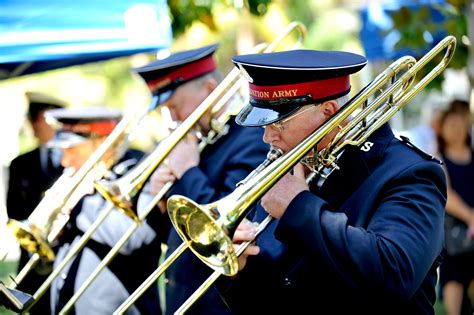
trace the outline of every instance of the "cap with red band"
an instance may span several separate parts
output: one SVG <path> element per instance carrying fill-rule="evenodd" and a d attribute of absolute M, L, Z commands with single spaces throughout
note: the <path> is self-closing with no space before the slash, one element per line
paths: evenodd
<path fill-rule="evenodd" d="M 341 77 L 309 82 L 274 86 L 258 86 L 251 83 L 249 85 L 249 94 L 253 99 L 266 100 L 277 100 L 283 98 L 295 98 L 310 95 L 314 99 L 320 99 L 350 91 L 350 84 L 348 75 Z"/>
<path fill-rule="evenodd" d="M 48 146 L 64 148 L 75 146 L 91 138 L 108 136 L 113 130 L 122 116 L 120 111 L 109 109 L 102 107 L 84 107 L 82 108 L 60 109 L 49 110 L 45 112 L 46 121 L 56 128 L 56 133 L 52 140 L 48 142 Z"/>
<path fill-rule="evenodd" d="M 212 45 L 199 48 L 175 53 L 164 59 L 156 61 L 143 67 L 134 69 L 137 73 L 141 75 L 152 93 L 160 96 L 159 102 L 163 103 L 169 99 L 176 88 L 181 85 L 189 81 L 202 76 L 217 69 L 217 66 L 213 56 L 218 46 L 216 45 Z"/>
<path fill-rule="evenodd" d="M 69 131 L 80 134 L 86 134 L 100 136 L 106 136 L 110 134 L 113 130 L 117 124 L 117 121 L 96 121 L 98 122 L 82 123 L 78 123 L 74 125 L 70 125 L 64 124 L 62 130 L 65 131 Z"/>
<path fill-rule="evenodd" d="M 366 65 L 367 61 L 365 57 L 353 53 L 333 51 L 296 50 L 282 52 L 236 56 L 232 60 L 238 66 L 244 76 L 249 82 L 249 104 L 236 116 L 236 122 L 241 125 L 248 126 L 263 126 L 285 118 L 291 115 L 304 105 L 315 104 L 340 97 L 350 92 L 350 84 L 349 75 L 358 71 Z"/>

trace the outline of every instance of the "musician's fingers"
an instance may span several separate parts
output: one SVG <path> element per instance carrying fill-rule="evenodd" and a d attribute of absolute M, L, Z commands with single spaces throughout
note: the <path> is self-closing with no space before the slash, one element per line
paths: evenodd
<path fill-rule="evenodd" d="M 241 257 L 254 256 L 259 254 L 260 252 L 260 247 L 253 243 L 249 245 L 241 255 Z M 236 252 L 240 245 L 240 244 L 233 244 L 233 247 Z"/>
<path fill-rule="evenodd" d="M 245 219 L 240 223 L 235 232 L 233 237 L 233 241 L 235 242 L 246 241 L 250 241 L 254 239 L 256 235 L 256 226 L 251 222 Z"/>

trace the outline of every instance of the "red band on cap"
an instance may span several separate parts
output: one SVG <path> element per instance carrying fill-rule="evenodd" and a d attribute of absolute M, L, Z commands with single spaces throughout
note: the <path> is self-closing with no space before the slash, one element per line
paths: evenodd
<path fill-rule="evenodd" d="M 338 95 L 350 89 L 350 83 L 349 76 L 340 77 L 323 80 L 286 85 L 270 86 L 259 86 L 249 83 L 250 97 L 261 100 L 276 100 L 282 98 L 292 98 L 304 96 L 310 94 L 313 99 L 321 99 L 335 95 Z"/>
<path fill-rule="evenodd" d="M 71 131 L 75 133 L 88 134 L 93 134 L 99 136 L 106 136 L 110 134 L 113 130 L 117 124 L 117 121 L 96 121 L 98 122 L 84 123 L 80 123 L 72 125 L 64 125 L 62 129 L 64 130 Z"/>
<path fill-rule="evenodd" d="M 179 78 L 182 78 L 184 82 L 215 70 L 217 68 L 216 64 L 212 55 L 207 57 L 191 63 L 185 65 L 169 73 L 164 77 L 148 82 L 147 84 L 150 90 L 155 90 L 167 85 Z"/>

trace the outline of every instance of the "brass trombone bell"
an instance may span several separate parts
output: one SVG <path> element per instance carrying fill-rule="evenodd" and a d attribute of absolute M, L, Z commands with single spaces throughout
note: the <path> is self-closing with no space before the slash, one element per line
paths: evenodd
<path fill-rule="evenodd" d="M 36 237 L 33 241 L 38 243 L 41 249 L 33 254 L 28 262 L 20 271 L 15 279 L 13 287 L 24 279 L 28 272 L 32 270 L 40 260 L 45 258 L 39 256 L 44 254 L 44 245 L 49 246 L 51 242 L 55 241 L 69 219 L 69 215 L 57 216 L 64 209 L 71 209 L 84 195 L 84 186 L 90 185 L 121 157 L 128 145 L 131 135 L 144 117 L 156 107 L 157 98 L 154 97 L 145 112 L 138 112 L 123 118 L 106 139 L 77 171 L 73 176 L 68 168 L 50 189 L 54 194 L 48 191 L 26 222 L 19 225 L 12 221 L 10 226 L 18 236 L 24 235 L 27 239 L 24 245 L 33 250 L 36 245 L 30 242 L 31 237 Z M 113 205 L 109 205 L 93 223 L 80 239 L 76 245 L 71 248 L 66 256 L 51 273 L 42 285 L 38 289 L 33 296 L 33 301 L 21 312 L 28 312 L 43 295 L 47 290 L 52 282 L 67 265 L 85 245 L 92 235 L 113 209 Z M 19 239 L 20 244 L 23 241 Z"/>
<path fill-rule="evenodd" d="M 225 112 L 216 117 L 216 115 L 229 98 L 230 94 L 234 94 L 234 88 L 243 86 L 245 82 L 236 68 L 234 68 L 219 86 L 230 86 L 223 83 L 233 77 L 237 82 L 224 93 L 221 93 L 221 99 L 216 99 L 211 112 L 215 129 L 208 134 L 205 141 L 201 141 L 199 147 L 201 150 L 201 144 L 205 145 L 213 142 L 214 136 L 219 136 L 226 122 L 236 111 L 236 107 L 233 106 L 227 107 Z M 184 251 L 188 247 L 188 243 L 182 243 L 174 252 L 170 254 L 162 264 L 132 294 L 113 314 L 122 314 L 150 287 L 163 273 Z M 289 24 L 281 34 L 271 43 L 267 46 L 261 44 L 254 48 L 260 53 L 264 47 L 263 53 L 275 51 L 283 39 L 294 31 L 298 31 L 298 38 L 294 48 L 296 48 L 300 46 L 307 33 L 305 26 L 301 23 L 296 21 Z M 272 150 L 265 161 L 255 170 L 246 178 L 254 176 L 262 169 L 277 158 L 277 150 Z M 203 112 L 201 108 L 207 102 L 207 98 L 192 114 L 183 124 L 196 119 L 195 116 L 199 115 Z M 116 183 L 118 186 L 123 187 L 122 193 L 128 190 L 135 192 L 129 188 L 135 186 L 128 184 L 124 180 L 124 184 Z M 141 184 L 143 180 L 137 180 L 136 172 L 133 172 L 128 183 L 132 182 Z M 121 198 L 130 198 L 130 195 L 126 196 L 124 194 Z M 154 162 L 159 164 L 162 160 Z M 144 172 L 149 172 L 144 167 Z M 211 98 L 212 93 L 208 98 Z M 150 164 L 151 168 L 154 165 Z"/>
<path fill-rule="evenodd" d="M 376 130 L 385 123 L 422 89 L 446 68 L 454 53 L 456 40 L 453 36 L 448 36 L 437 45 L 418 61 L 411 57 L 403 57 L 393 63 L 364 89 L 347 103 L 332 117 L 305 139 L 257 175 L 239 187 L 226 197 L 206 205 L 200 205 L 186 197 L 177 195 L 168 198 L 168 211 L 173 225 L 183 240 L 198 257 L 212 269 L 217 270 L 226 275 L 235 275 L 238 270 L 238 260 L 232 246 L 232 237 L 238 224 L 248 213 L 253 205 L 283 176 L 296 164 L 302 160 L 324 137 L 336 130 L 344 134 L 336 134 L 335 139 L 341 139 L 332 144 L 331 153 L 338 152 L 346 145 L 360 145 Z M 426 64 L 444 50 L 445 54 L 440 63 L 414 86 L 414 77 Z M 362 110 L 349 121 L 350 128 L 340 128 L 341 124 L 352 116 L 362 106 Z M 399 79 L 395 80 L 396 75 L 406 69 Z M 327 161 L 336 160 L 333 156 L 326 156 Z M 371 103 L 367 101 L 377 95 Z M 387 88 L 380 93 L 382 86 Z"/>
<path fill-rule="evenodd" d="M 238 258 L 233 249 L 232 242 L 228 236 L 230 233 L 230 229 L 234 224 L 228 221 L 227 224 L 219 225 L 217 220 L 221 217 L 214 206 L 211 205 L 204 210 L 198 210 L 202 207 L 192 200 L 184 196 L 172 196 L 168 201 L 167 208 L 173 222 L 175 228 L 183 239 L 182 231 L 186 231 L 185 237 L 185 241 L 193 252 L 198 253 L 200 257 L 205 263 L 221 273 L 227 275 L 233 275 L 237 273 L 238 269 L 236 262 Z"/>
<path fill-rule="evenodd" d="M 73 190 L 77 189 L 77 185 L 71 188 L 72 192 L 68 189 L 69 185 L 72 180 L 72 170 L 66 169 L 53 185 L 45 194 L 43 198 L 26 220 L 22 221 L 11 219 L 7 220 L 7 227 L 12 233 L 21 247 L 30 253 L 34 254 L 38 254 L 41 259 L 48 262 L 52 262 L 55 258 L 55 254 L 50 245 L 53 240 L 50 234 L 55 221 L 62 208 L 67 202 L 68 199 L 73 198 L 74 194 Z"/>
<path fill-rule="evenodd" d="M 9 219 L 7 225 L 8 228 L 13 234 L 21 247 L 30 253 L 36 253 L 43 259 L 51 263 L 55 258 L 55 254 L 48 242 L 47 239 L 39 229 L 34 225 L 29 225 L 19 221 L 11 219 Z"/>

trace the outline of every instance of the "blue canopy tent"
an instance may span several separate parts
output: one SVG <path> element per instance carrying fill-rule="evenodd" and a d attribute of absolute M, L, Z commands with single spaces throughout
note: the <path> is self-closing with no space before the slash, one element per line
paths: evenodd
<path fill-rule="evenodd" d="M 387 1 L 371 1 L 366 6 L 361 8 L 360 13 L 362 21 L 362 28 L 360 32 L 361 39 L 367 59 L 374 61 L 391 61 L 405 55 L 421 56 L 438 43 L 446 34 L 443 24 L 445 21 L 445 17 L 439 9 L 448 6 L 445 0 L 422 0 L 418 1 L 400 0 L 389 0 Z M 430 13 L 431 21 L 438 26 L 434 29 L 427 29 L 423 35 L 425 40 L 429 45 L 417 51 L 406 47 L 395 47 L 400 38 L 399 32 L 393 29 L 392 13 L 401 9 L 403 6 L 411 10 L 418 10 L 423 7 L 428 8 Z"/>
<path fill-rule="evenodd" d="M 79 1 L 57 0 L 38 1 L 34 0 L 0 0 L 0 80 L 64 67 L 98 61 L 145 52 L 151 52 L 170 47 L 172 39 L 171 25 L 166 0 L 83 0 Z"/>

